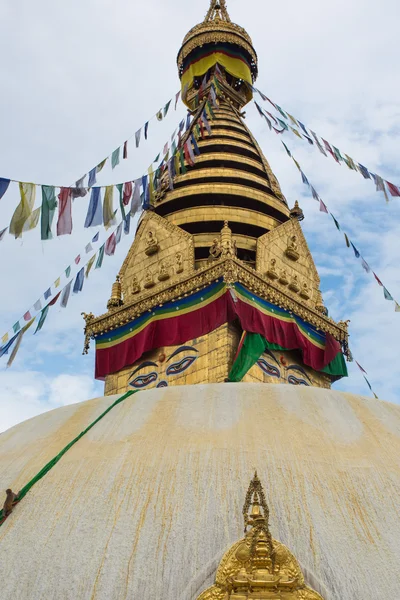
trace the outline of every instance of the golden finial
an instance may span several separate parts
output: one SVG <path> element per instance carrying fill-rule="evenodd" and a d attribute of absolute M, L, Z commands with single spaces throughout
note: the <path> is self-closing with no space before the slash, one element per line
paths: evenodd
<path fill-rule="evenodd" d="M 290 214 L 290 218 L 299 220 L 300 221 L 304 220 L 305 217 L 304 216 L 303 210 L 300 208 L 299 203 L 296 199 L 295 203 L 295 206 L 291 209 Z"/>
<path fill-rule="evenodd" d="M 113 308 L 116 308 L 123 305 L 122 294 L 122 289 L 119 275 L 117 275 L 116 280 L 116 281 L 112 286 L 112 292 L 111 297 L 107 304 L 107 309 L 109 310 Z"/>
<path fill-rule="evenodd" d="M 211 0 L 210 7 L 207 14 L 204 22 L 206 22 L 218 19 L 228 22 L 231 22 L 226 6 L 226 0 Z"/>

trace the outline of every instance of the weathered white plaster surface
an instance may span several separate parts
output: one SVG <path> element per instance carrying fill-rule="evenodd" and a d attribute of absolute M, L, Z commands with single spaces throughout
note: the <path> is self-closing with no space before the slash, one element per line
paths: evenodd
<path fill-rule="evenodd" d="M 329 600 L 400 600 L 400 407 L 362 397 L 315 388 L 259 384 L 217 384 L 162 388 L 138 393 L 116 407 L 84 437 L 65 456 L 28 494 L 0 529 L 1 600 L 195 600 L 200 591 L 212 583 L 217 566 L 225 550 L 243 534 L 241 511 L 247 486 L 256 467 L 264 484 L 271 510 L 272 535 L 289 547 L 300 561 L 310 583 Z M 32 419 L 0 435 L 0 490 L 9 487 L 18 490 L 70 441 L 115 400 L 113 396 L 59 409 Z"/>

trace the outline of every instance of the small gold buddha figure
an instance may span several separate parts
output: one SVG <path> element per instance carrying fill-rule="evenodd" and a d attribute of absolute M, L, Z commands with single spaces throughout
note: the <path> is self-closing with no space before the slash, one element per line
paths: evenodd
<path fill-rule="evenodd" d="M 183 256 L 181 252 L 178 252 L 175 256 L 175 271 L 177 274 L 182 273 L 184 269 L 183 260 Z"/>
<path fill-rule="evenodd" d="M 167 268 L 167 265 L 163 260 L 160 264 L 159 269 L 158 280 L 161 281 L 166 281 L 168 278 L 169 280 L 170 275 Z"/>
<path fill-rule="evenodd" d="M 154 286 L 155 284 L 153 277 L 153 276 L 150 270 L 147 270 L 145 275 L 144 282 L 144 288 L 148 289 Z"/>
<path fill-rule="evenodd" d="M 146 245 L 145 254 L 149 256 L 154 254 L 158 252 L 159 248 L 159 246 L 157 238 L 153 231 L 149 230 L 146 237 Z"/>
<path fill-rule="evenodd" d="M 299 255 L 297 241 L 297 237 L 294 235 L 289 237 L 287 248 L 285 253 L 287 257 L 294 261 L 296 261 L 299 259 Z"/>
<path fill-rule="evenodd" d="M 307 300 L 310 298 L 310 290 L 308 286 L 307 282 L 304 282 L 301 289 L 300 294 L 301 297 Z"/>
<path fill-rule="evenodd" d="M 222 256 L 227 257 L 236 257 L 237 252 L 236 243 L 232 236 L 232 231 L 229 227 L 228 221 L 224 221 L 224 225 L 221 231 L 220 238 L 220 244 L 221 252 Z"/>
<path fill-rule="evenodd" d="M 214 238 L 212 246 L 211 245 L 209 253 L 210 254 L 209 261 L 216 260 L 221 256 L 222 249 L 221 248 L 220 242 L 218 238 Z"/>
<path fill-rule="evenodd" d="M 278 279 L 279 276 L 277 272 L 276 265 L 276 259 L 272 258 L 274 259 L 271 259 L 269 268 L 267 272 L 267 276 L 271 279 Z"/>
<path fill-rule="evenodd" d="M 132 278 L 131 289 L 130 287 L 131 295 L 133 295 L 138 294 L 140 291 L 140 285 L 136 276 L 134 275 Z"/>
<path fill-rule="evenodd" d="M 298 280 L 298 276 L 295 274 L 293 274 L 289 285 L 289 289 L 294 292 L 297 293 L 300 291 L 300 288 Z"/>
<path fill-rule="evenodd" d="M 287 273 L 288 272 L 284 269 L 283 269 L 280 276 L 279 281 L 280 284 L 285 286 L 288 285 L 289 281 Z"/>

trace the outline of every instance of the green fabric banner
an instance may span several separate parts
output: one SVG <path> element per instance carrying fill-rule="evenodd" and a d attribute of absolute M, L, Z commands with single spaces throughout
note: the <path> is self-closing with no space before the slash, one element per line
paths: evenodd
<path fill-rule="evenodd" d="M 19 502 L 23 499 L 33 486 L 47 474 L 71 448 L 116 406 L 132 395 L 138 392 L 135 389 L 134 391 L 130 391 L 120 397 L 93 422 L 83 431 L 66 446 L 51 460 L 42 468 L 40 472 L 23 487 L 18 494 L 17 502 Z M 3 510 L 0 510 L 0 525 L 1 527 L 3 516 Z"/>
<path fill-rule="evenodd" d="M 275 344 L 268 342 L 262 335 L 253 333 L 246 332 L 242 345 L 230 372 L 228 378 L 230 382 L 240 382 L 253 365 L 257 362 L 263 353 L 268 350 L 286 351 L 287 349 Z M 332 362 L 326 366 L 321 372 L 325 373 L 337 378 L 348 376 L 347 367 L 342 353 L 340 351 Z"/>

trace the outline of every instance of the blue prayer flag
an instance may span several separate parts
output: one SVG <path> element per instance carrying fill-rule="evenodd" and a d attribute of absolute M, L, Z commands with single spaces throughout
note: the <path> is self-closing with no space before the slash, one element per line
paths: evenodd
<path fill-rule="evenodd" d="M 129 235 L 130 231 L 130 225 L 131 217 L 130 213 L 128 213 L 125 218 L 124 221 L 124 231 L 125 235 Z"/>
<path fill-rule="evenodd" d="M 144 127 L 144 136 L 147 141 L 148 133 L 149 121 L 148 123 L 147 121 Z"/>
<path fill-rule="evenodd" d="M 0 348 L 0 357 L 1 357 L 6 354 L 8 354 L 8 352 L 11 347 L 17 338 L 19 334 L 17 334 L 9 340 L 6 344 L 1 347 Z"/>
<path fill-rule="evenodd" d="M 103 224 L 103 213 L 101 195 L 101 187 L 93 187 L 91 192 L 91 196 L 87 214 L 85 221 L 84 228 L 99 226 Z"/>
<path fill-rule="evenodd" d="M 360 164 L 358 164 L 358 168 L 360 172 L 365 179 L 371 179 L 370 174 L 367 168 Z"/>
<path fill-rule="evenodd" d="M 89 173 L 88 187 L 90 188 L 94 186 L 96 183 L 96 177 L 97 169 L 95 166 Z"/>
<path fill-rule="evenodd" d="M 98 241 L 99 237 L 99 232 L 97 232 L 97 233 L 92 239 L 92 243 L 94 243 Z"/>
<path fill-rule="evenodd" d="M 358 250 L 356 248 L 352 242 L 350 242 L 352 247 L 353 247 L 353 248 L 356 258 L 360 258 L 360 254 Z"/>
<path fill-rule="evenodd" d="M 10 183 L 10 179 L 0 178 L 0 199 L 2 199 L 8 188 Z"/>
<path fill-rule="evenodd" d="M 82 291 L 84 280 L 84 266 L 77 274 L 73 289 L 73 293 L 78 293 L 78 292 Z"/>
<path fill-rule="evenodd" d="M 49 288 L 44 294 L 44 298 L 47 300 L 51 295 L 51 288 Z"/>

